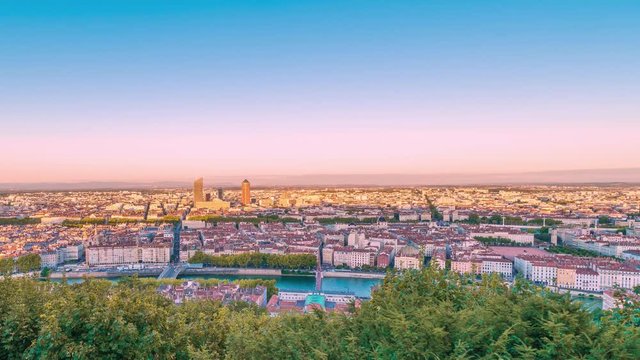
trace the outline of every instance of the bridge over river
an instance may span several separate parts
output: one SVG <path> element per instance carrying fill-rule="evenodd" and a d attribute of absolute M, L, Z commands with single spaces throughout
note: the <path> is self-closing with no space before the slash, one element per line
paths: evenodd
<path fill-rule="evenodd" d="M 176 279 L 180 273 L 184 271 L 188 266 L 189 265 L 181 264 L 168 264 L 163 270 L 161 273 L 158 277 L 158 279 Z"/>

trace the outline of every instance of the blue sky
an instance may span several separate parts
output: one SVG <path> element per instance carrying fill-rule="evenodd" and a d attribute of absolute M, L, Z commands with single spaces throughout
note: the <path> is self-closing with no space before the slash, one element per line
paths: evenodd
<path fill-rule="evenodd" d="M 32 1 L 0 1 L 0 140 L 19 150 L 12 159 L 0 160 L 0 166 L 13 170 L 0 175 L 0 181 L 25 181 L 38 174 L 45 180 L 166 180 L 205 174 L 392 173 L 466 172 L 499 172 L 640 166 L 638 156 L 621 156 L 633 152 L 640 134 L 640 1 L 135 1 Z M 167 159 L 181 159 L 177 174 L 163 174 L 160 170 Z M 124 165 L 121 157 L 133 159 Z"/>

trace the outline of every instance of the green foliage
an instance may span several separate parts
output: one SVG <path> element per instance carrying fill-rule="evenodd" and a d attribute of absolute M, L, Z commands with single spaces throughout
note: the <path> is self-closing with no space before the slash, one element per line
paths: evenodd
<path fill-rule="evenodd" d="M 637 302 L 625 309 L 599 312 L 597 320 L 567 295 L 552 293 L 518 279 L 509 287 L 497 276 L 485 276 L 478 282 L 468 277 L 427 268 L 422 270 L 388 274 L 369 302 L 365 302 L 348 316 L 318 312 L 307 314 L 284 314 L 273 318 L 254 306 L 238 302 L 227 306 L 212 301 L 192 301 L 177 305 L 159 295 L 149 283 L 133 278 L 116 284 L 103 280 L 90 280 L 74 285 L 37 281 L 29 278 L 0 280 L 0 359 L 328 359 L 576 359 L 636 359 L 640 351 L 640 328 L 635 324 L 638 314 Z"/>
<path fill-rule="evenodd" d="M 539 241 L 546 242 L 551 242 L 551 235 L 549 232 L 549 228 L 547 227 L 543 227 L 539 229 L 534 231 L 534 239 Z"/>
<path fill-rule="evenodd" d="M 337 269 L 346 269 L 354 271 L 370 272 L 385 273 L 387 270 L 387 268 L 382 268 L 365 264 L 359 267 L 353 268 L 345 264 L 341 264 L 334 267 Z"/>
<path fill-rule="evenodd" d="M 13 273 L 15 269 L 15 260 L 12 258 L 1 258 L 0 261 L 0 275 L 9 275 Z"/>
<path fill-rule="evenodd" d="M 16 260 L 16 267 L 18 272 L 25 273 L 33 271 L 40 270 L 41 266 L 41 259 L 39 255 L 33 253 L 31 254 L 23 255 Z"/>
<path fill-rule="evenodd" d="M 548 252 L 560 254 L 568 254 L 577 256 L 588 257 L 607 257 L 596 252 L 588 250 L 581 249 L 565 246 L 560 245 L 558 246 L 552 246 L 547 249 Z"/>
<path fill-rule="evenodd" d="M 209 255 L 198 250 L 189 260 L 190 263 L 201 263 L 207 266 L 226 267 L 259 268 L 286 269 L 310 269 L 315 268 L 317 261 L 316 256 L 311 254 L 288 254 L 284 255 L 255 253 L 245 253 L 234 255 L 221 255 L 219 256 Z"/>
<path fill-rule="evenodd" d="M 434 221 L 441 221 L 443 220 L 443 216 L 442 213 L 439 212 L 437 208 L 427 196 L 426 199 L 429 209 L 431 213 L 431 219 Z"/>
<path fill-rule="evenodd" d="M 546 220 L 540 219 L 532 219 L 527 222 L 526 225 L 536 225 L 541 226 L 545 223 L 545 226 L 554 226 L 561 225 L 562 221 L 551 219 L 544 219 Z"/>
<path fill-rule="evenodd" d="M 330 218 L 319 218 L 315 219 L 322 225 L 337 224 L 348 224 L 352 223 L 357 224 L 372 224 L 377 222 L 378 218 L 374 217 L 365 218 L 349 217 L 334 217 Z"/>
<path fill-rule="evenodd" d="M 546 242 L 551 242 L 551 235 L 548 233 L 535 233 L 534 235 L 534 239 L 539 241 Z"/>
<path fill-rule="evenodd" d="M 478 214 L 476 213 L 472 213 L 468 215 L 467 223 L 472 224 L 480 224 L 481 222 L 481 220 Z"/>
<path fill-rule="evenodd" d="M 599 216 L 598 219 L 598 224 L 604 226 L 608 225 L 612 225 L 614 221 L 608 216 Z"/>
<path fill-rule="evenodd" d="M 281 217 L 277 215 L 258 215 L 253 217 L 231 216 L 224 216 L 206 215 L 201 216 L 195 216 L 189 217 L 189 220 L 199 221 L 203 221 L 214 224 L 221 223 L 251 223 L 257 225 L 261 223 L 281 222 L 288 223 L 299 223 L 300 220 L 290 217 Z"/>
<path fill-rule="evenodd" d="M 174 224 L 179 222 L 180 218 L 176 216 L 165 216 L 161 218 L 145 220 L 129 218 L 112 218 L 108 219 L 102 218 L 85 218 L 78 220 L 65 219 L 62 223 L 63 226 L 72 227 L 81 227 L 85 225 L 102 225 L 107 224 L 107 225 L 130 224 L 140 223 L 151 224 L 169 223 Z"/>
<path fill-rule="evenodd" d="M 26 217 L 28 218 L 0 218 L 0 225 L 25 225 L 38 224 L 42 221 L 41 220 L 40 218 L 30 218 Z"/>
<path fill-rule="evenodd" d="M 544 225 L 547 226 L 556 226 L 562 224 L 562 221 L 555 220 L 551 219 L 545 219 L 539 218 L 526 221 L 520 217 L 504 216 L 504 225 L 540 226 Z M 486 224 L 503 225 L 503 216 L 499 215 L 493 215 L 489 217 L 484 216 L 479 218 L 479 215 L 473 213 L 469 215 L 469 219 L 463 222 L 471 224 Z"/>
<path fill-rule="evenodd" d="M 478 237 L 473 238 L 476 240 L 485 245 L 492 246 L 506 246 L 521 247 L 525 247 L 530 246 L 529 244 L 519 243 L 513 241 L 509 239 L 498 237 Z"/>

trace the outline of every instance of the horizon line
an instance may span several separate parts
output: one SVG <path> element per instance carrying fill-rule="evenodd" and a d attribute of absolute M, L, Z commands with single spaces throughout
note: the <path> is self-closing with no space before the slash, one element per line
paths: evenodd
<path fill-rule="evenodd" d="M 626 168 L 552 170 L 506 173 L 407 173 L 327 174 L 273 175 L 255 175 L 251 176 L 241 175 L 207 176 L 197 175 L 194 179 L 204 177 L 206 187 L 225 187 L 234 186 L 246 178 L 251 179 L 253 188 L 302 187 L 410 187 L 423 186 L 498 186 L 555 185 L 622 184 L 633 185 L 640 184 L 640 167 Z M 193 180 L 190 178 L 182 180 L 91 180 L 69 181 L 11 182 L 0 182 L 0 190 L 8 191 L 47 190 L 71 190 L 75 187 L 84 190 L 154 188 L 189 188 Z M 206 179 L 210 179 L 207 185 Z"/>

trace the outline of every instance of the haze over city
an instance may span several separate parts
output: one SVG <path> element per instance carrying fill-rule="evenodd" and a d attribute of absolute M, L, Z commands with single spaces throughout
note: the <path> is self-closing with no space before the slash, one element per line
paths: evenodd
<path fill-rule="evenodd" d="M 571 1 L 499 2 L 374 1 L 370 2 L 318 1 L 211 2 L 136 1 L 120 2 L 98 1 L 3 1 L 0 8 L 0 46 L 0 96 L 1 142 L 11 155 L 0 157 L 0 183 L 77 182 L 95 181 L 120 182 L 188 181 L 198 176 L 281 178 L 287 185 L 294 176 L 335 175 L 317 183 L 343 182 L 343 175 L 398 174 L 396 182 L 382 178 L 381 183 L 407 184 L 406 175 L 438 175 L 437 182 L 425 177 L 424 183 L 459 183 L 471 176 L 476 182 L 585 181 L 584 176 L 526 177 L 528 173 L 574 170 L 600 170 L 597 181 L 633 181 L 640 165 L 636 147 L 640 139 L 640 46 L 638 2 Z M 521 174 L 499 179 L 489 174 Z M 602 169 L 615 169 L 602 177 Z"/>

